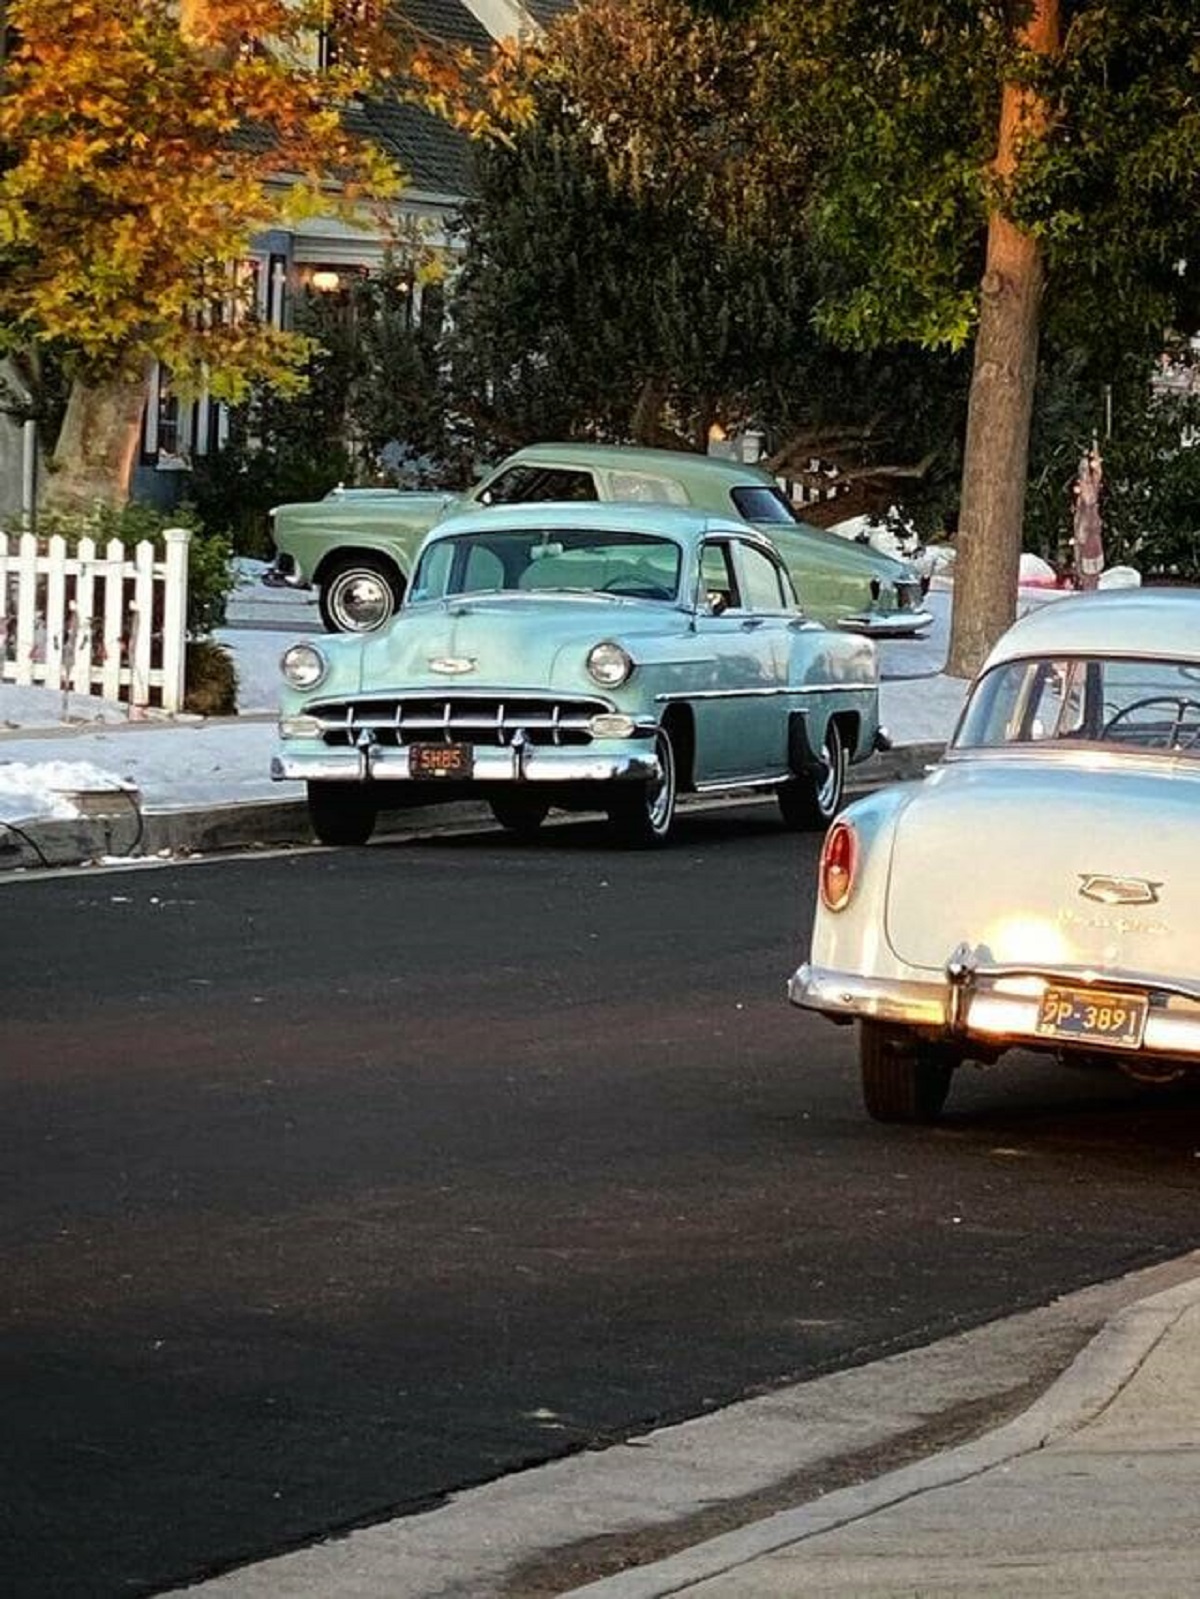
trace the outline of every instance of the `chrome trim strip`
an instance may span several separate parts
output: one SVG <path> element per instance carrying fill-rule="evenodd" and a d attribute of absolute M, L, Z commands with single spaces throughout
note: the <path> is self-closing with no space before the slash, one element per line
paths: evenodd
<path fill-rule="evenodd" d="M 784 770 L 777 774 L 748 778 L 731 781 L 720 780 L 697 782 L 694 787 L 696 793 L 701 794 L 712 792 L 733 792 L 741 790 L 750 790 L 768 787 L 777 787 L 788 779 L 791 774 Z"/>
<path fill-rule="evenodd" d="M 704 690 L 663 693 L 656 696 L 656 703 L 667 703 L 706 700 L 757 698 L 794 697 L 812 694 L 873 693 L 876 685 L 869 683 L 841 683 L 837 684 L 815 684 L 722 690 Z"/>

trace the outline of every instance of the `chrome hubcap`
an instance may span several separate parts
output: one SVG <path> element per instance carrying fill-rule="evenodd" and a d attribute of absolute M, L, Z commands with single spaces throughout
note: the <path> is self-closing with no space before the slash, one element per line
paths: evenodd
<path fill-rule="evenodd" d="M 346 631 L 367 631 L 376 629 L 388 620 L 393 610 L 393 597 L 390 587 L 382 577 L 370 571 L 348 571 L 336 579 L 330 598 L 330 609 L 339 625 Z"/>
<path fill-rule="evenodd" d="M 656 742 L 656 752 L 663 773 L 657 784 L 647 790 L 647 812 L 650 823 L 655 833 L 661 833 L 669 824 L 674 807 L 675 781 L 675 772 L 672 746 L 667 738 L 660 734 Z"/>
<path fill-rule="evenodd" d="M 822 765 L 822 777 L 817 789 L 817 803 L 823 813 L 831 813 L 837 803 L 840 785 L 840 753 L 833 748 L 828 738 L 822 747 L 821 755 Z"/>

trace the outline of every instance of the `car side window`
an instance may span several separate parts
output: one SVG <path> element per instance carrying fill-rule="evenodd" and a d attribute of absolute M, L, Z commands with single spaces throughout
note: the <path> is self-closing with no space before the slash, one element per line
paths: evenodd
<path fill-rule="evenodd" d="M 740 598 L 729 544 L 723 541 L 709 541 L 702 546 L 700 567 L 702 595 L 713 615 L 719 615 L 728 609 L 740 607 Z"/>
<path fill-rule="evenodd" d="M 478 493 L 478 502 L 486 505 L 543 502 L 595 501 L 599 498 L 594 478 L 588 470 L 559 468 L 519 462 L 502 472 Z"/>
<path fill-rule="evenodd" d="M 688 497 L 681 485 L 673 480 L 645 473 L 625 471 L 611 471 L 608 475 L 609 499 L 624 502 L 687 505 Z"/>
<path fill-rule="evenodd" d="M 779 612 L 791 603 L 786 595 L 781 571 L 766 552 L 742 541 L 739 546 L 744 608 L 749 610 Z"/>

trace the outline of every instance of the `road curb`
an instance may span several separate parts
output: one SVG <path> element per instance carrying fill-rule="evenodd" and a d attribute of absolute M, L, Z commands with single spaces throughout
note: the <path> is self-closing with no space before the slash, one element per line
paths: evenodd
<path fill-rule="evenodd" d="M 661 1599 L 744 1567 L 755 1560 L 865 1518 L 920 1495 L 966 1481 L 1081 1430 L 1098 1416 L 1134 1378 L 1153 1350 L 1185 1313 L 1200 1303 L 1200 1276 L 1131 1304 L 1110 1319 L 1048 1390 L 1016 1419 L 974 1441 L 715 1538 L 653 1564 L 637 1567 L 571 1590 L 562 1599 Z"/>
<path fill-rule="evenodd" d="M 0 825 L 0 871 L 70 866 L 102 861 L 306 845 L 314 843 L 305 802 L 300 797 L 274 800 L 228 801 L 202 806 L 139 811 L 135 805 L 115 799 L 110 810 L 66 820 L 38 819 Z M 943 751 L 941 743 L 916 743 L 875 754 L 850 772 L 847 792 L 856 795 L 893 782 L 919 779 Z M 438 807 L 422 807 L 388 813 L 381 820 L 378 837 L 400 838 L 492 823 L 491 812 L 486 805 L 468 802 Z"/>

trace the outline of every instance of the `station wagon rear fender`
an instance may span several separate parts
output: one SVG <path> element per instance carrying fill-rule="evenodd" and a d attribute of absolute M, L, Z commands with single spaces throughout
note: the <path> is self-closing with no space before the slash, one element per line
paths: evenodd
<path fill-rule="evenodd" d="M 791 771 L 798 774 L 812 772 L 822 766 L 821 751 L 824 746 L 828 721 L 835 721 L 842 736 L 843 746 L 851 763 L 859 758 L 862 719 L 860 712 L 810 703 L 807 707 L 790 712 L 788 727 L 788 764 Z M 821 697 L 813 696 L 814 702 Z"/>

